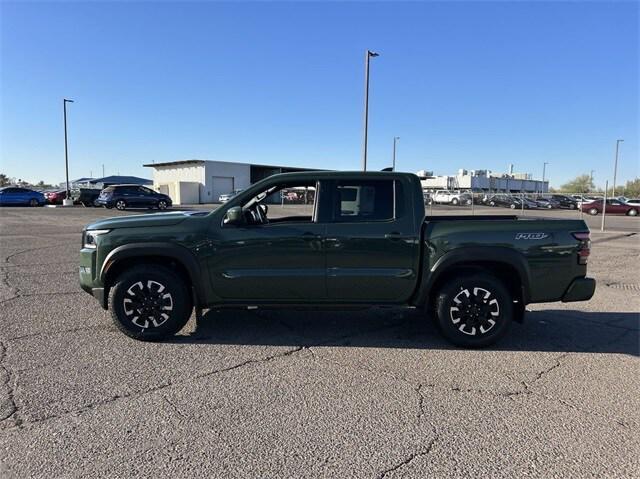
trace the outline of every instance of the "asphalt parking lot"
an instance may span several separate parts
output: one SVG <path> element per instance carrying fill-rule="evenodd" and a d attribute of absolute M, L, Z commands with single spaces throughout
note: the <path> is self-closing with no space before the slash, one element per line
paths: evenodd
<path fill-rule="evenodd" d="M 97 218 L 131 213 L 89 208 L 0 208 L 0 477 L 275 477 L 388 478 L 411 477 L 640 477 L 640 364 L 639 357 L 640 289 L 640 237 L 637 218 L 611 218 L 610 232 L 595 231 L 589 273 L 599 281 L 595 297 L 586 303 L 532 305 L 524 324 L 514 324 L 507 338 L 494 348 L 478 351 L 455 349 L 443 340 L 429 320 L 401 309 L 321 313 L 312 311 L 209 311 L 199 325 L 193 319 L 172 343 L 138 343 L 119 333 L 93 298 L 80 290 L 76 280 L 81 227 Z"/>

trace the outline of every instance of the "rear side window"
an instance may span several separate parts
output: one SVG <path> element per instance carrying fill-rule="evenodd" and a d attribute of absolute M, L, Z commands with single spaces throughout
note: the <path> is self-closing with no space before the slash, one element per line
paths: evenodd
<path fill-rule="evenodd" d="M 356 222 L 389 221 L 400 216 L 402 212 L 397 207 L 401 205 L 401 183 L 393 180 L 339 180 L 334 183 L 333 193 L 332 220 L 336 222 Z"/>

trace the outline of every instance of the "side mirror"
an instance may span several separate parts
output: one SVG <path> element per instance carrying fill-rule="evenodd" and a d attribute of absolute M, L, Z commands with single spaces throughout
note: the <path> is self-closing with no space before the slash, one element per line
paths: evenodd
<path fill-rule="evenodd" d="M 226 219 L 225 224 L 232 224 L 236 225 L 242 223 L 243 218 L 242 207 L 238 206 L 235 206 L 228 209 L 226 213 Z"/>

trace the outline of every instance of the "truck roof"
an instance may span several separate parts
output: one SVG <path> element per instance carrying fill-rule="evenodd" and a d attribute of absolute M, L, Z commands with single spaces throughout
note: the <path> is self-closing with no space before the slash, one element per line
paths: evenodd
<path fill-rule="evenodd" d="M 345 178 L 367 178 L 378 179 L 387 178 L 395 176 L 416 176 L 412 173 L 404 172 L 372 171 L 304 171 L 302 172 L 297 172 L 279 173 L 271 176 L 270 178 L 276 177 L 286 179 L 310 179 Z"/>

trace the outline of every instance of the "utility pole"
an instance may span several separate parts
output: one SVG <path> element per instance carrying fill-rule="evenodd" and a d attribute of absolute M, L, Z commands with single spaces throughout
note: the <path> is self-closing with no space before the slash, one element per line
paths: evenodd
<path fill-rule="evenodd" d="M 542 187 L 541 185 L 542 190 L 544 190 L 545 175 L 546 171 L 546 165 L 550 163 L 544 161 L 543 166 L 542 183 Z M 545 191 L 541 191 L 543 192 Z"/>
<path fill-rule="evenodd" d="M 379 56 L 379 54 L 371 51 L 367 49 L 365 56 L 365 88 L 364 111 L 363 146 L 363 171 L 367 171 L 367 157 L 368 135 L 368 114 L 369 92 L 369 70 L 370 58 Z"/>
<path fill-rule="evenodd" d="M 590 193 L 591 190 L 591 186 L 593 183 L 593 174 L 595 170 L 591 170 L 590 173 L 590 181 L 588 189 Z"/>
<path fill-rule="evenodd" d="M 612 197 L 615 198 L 616 188 L 617 165 L 618 163 L 619 147 L 620 143 L 624 141 L 623 139 L 619 139 L 617 140 L 616 141 L 615 160 L 614 167 L 614 173 L 612 189 Z"/>
<path fill-rule="evenodd" d="M 68 150 L 67 127 L 67 114 L 66 103 L 73 103 L 73 101 L 65 98 L 63 101 L 64 127 L 65 158 L 66 185 L 66 191 L 65 198 L 63 201 L 63 205 L 73 204 L 71 200 L 70 193 L 69 179 L 68 158 Z"/>
<path fill-rule="evenodd" d="M 102 164 L 102 175 L 103 179 L 105 177 L 105 173 L 104 164 Z"/>
<path fill-rule="evenodd" d="M 394 137 L 393 140 L 393 154 L 392 167 L 392 171 L 395 171 L 396 169 L 396 160 L 397 140 L 401 139 L 399 138 L 401 137 Z"/>

